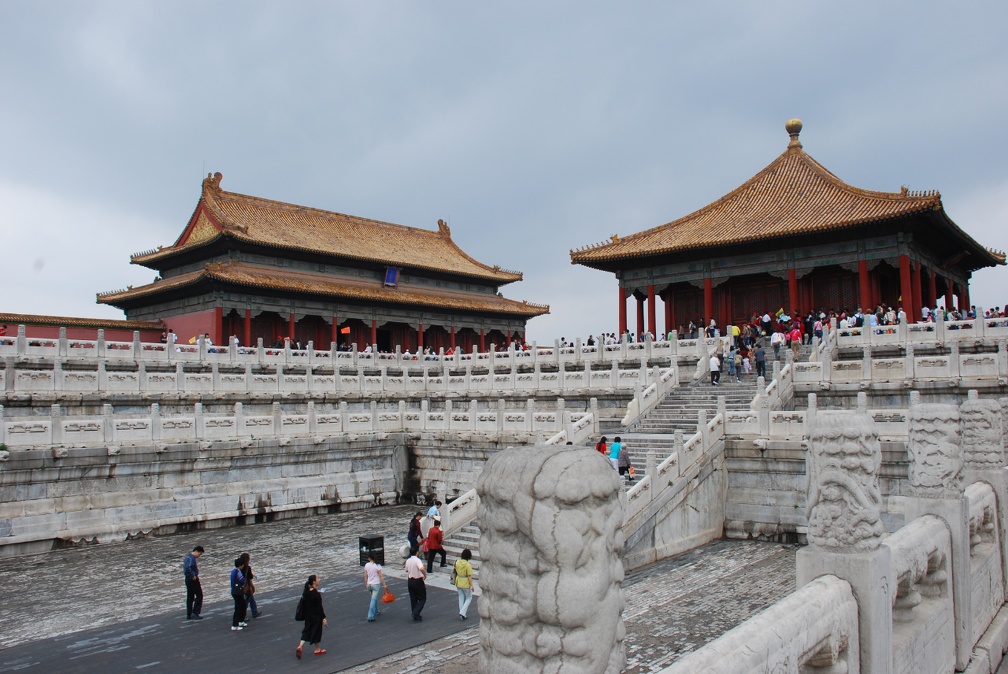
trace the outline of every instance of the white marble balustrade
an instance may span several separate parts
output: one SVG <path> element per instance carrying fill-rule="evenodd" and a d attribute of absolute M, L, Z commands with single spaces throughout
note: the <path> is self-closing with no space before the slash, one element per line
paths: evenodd
<path fill-rule="evenodd" d="M 629 391 L 646 389 L 650 384 L 661 381 L 665 392 L 677 383 L 676 367 L 621 369 L 615 361 L 605 370 L 592 369 L 590 363 L 583 363 L 575 369 L 562 363 L 558 372 L 543 372 L 537 363 L 530 372 L 520 372 L 515 364 L 506 372 L 473 372 L 469 365 L 460 371 L 389 372 L 389 367 L 351 373 L 316 370 L 311 366 L 289 369 L 281 364 L 254 369 L 249 363 L 243 369 L 212 364 L 208 370 L 189 371 L 184 363 L 176 363 L 172 369 L 155 369 L 142 362 L 134 369 L 108 369 L 108 361 L 96 360 L 94 369 L 85 369 L 76 363 L 68 367 L 61 359 L 51 363 L 46 361 L 27 361 L 0 371 L 0 389 L 14 394 L 44 392 L 65 393 L 139 394 L 152 393 L 294 393 L 314 395 L 329 393 L 434 394 L 524 394 L 576 392 L 590 390 Z"/>
<path fill-rule="evenodd" d="M 562 399 L 551 405 L 538 404 L 531 398 L 519 407 L 507 407 L 501 399 L 494 405 L 481 407 L 475 399 L 464 403 L 446 400 L 443 409 L 431 410 L 427 399 L 414 406 L 401 401 L 394 407 L 380 407 L 373 401 L 367 405 L 350 405 L 343 401 L 336 406 L 319 406 L 309 400 L 304 414 L 286 414 L 278 403 L 272 403 L 269 414 L 253 414 L 241 403 L 235 403 L 228 414 L 209 414 L 201 403 L 193 404 L 191 413 L 165 415 L 159 404 L 151 404 L 147 416 L 115 412 L 112 405 L 104 404 L 102 416 L 66 415 L 60 405 L 52 405 L 47 416 L 4 416 L 4 408 L 0 405 L 0 443 L 10 451 L 22 449 L 139 445 L 161 445 L 171 443 L 229 441 L 268 438 L 280 440 L 295 437 L 315 437 L 319 443 L 332 436 L 400 432 L 471 432 L 489 434 L 524 434 L 580 443 L 598 432 L 597 404 L 593 398 L 587 411 L 567 410 Z"/>
<path fill-rule="evenodd" d="M 622 363 L 648 361 L 671 361 L 679 357 L 692 357 L 702 348 L 713 350 L 717 342 L 726 342 L 728 338 L 633 342 L 622 342 L 615 345 L 584 345 L 577 339 L 574 347 L 561 346 L 559 339 L 552 345 L 529 344 L 527 349 L 515 348 L 497 349 L 493 344 L 490 351 L 465 353 L 458 351 L 449 356 L 443 350 L 426 356 L 419 354 L 404 355 L 398 347 L 394 353 L 363 352 L 363 346 L 346 351 L 337 350 L 334 343 L 329 349 L 316 349 L 310 341 L 306 349 L 272 348 L 264 345 L 260 338 L 255 346 L 207 345 L 202 338 L 194 344 L 179 342 L 173 345 L 141 341 L 138 331 L 131 342 L 107 341 L 101 329 L 96 340 L 67 339 L 65 328 L 61 328 L 59 338 L 28 338 L 23 324 L 15 336 L 0 337 L 0 358 L 8 356 L 143 362 L 151 364 L 182 363 L 256 365 L 323 366 L 349 368 L 388 366 L 422 369 L 460 368 L 470 365 L 482 368 L 507 368 L 513 365 L 530 366 L 538 363 L 552 369 L 562 365 L 577 366 L 583 363 Z"/>

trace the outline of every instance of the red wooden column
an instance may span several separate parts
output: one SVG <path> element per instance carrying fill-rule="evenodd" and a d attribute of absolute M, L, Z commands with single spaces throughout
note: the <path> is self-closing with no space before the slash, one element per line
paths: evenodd
<path fill-rule="evenodd" d="M 627 322 L 626 299 L 626 290 L 622 287 L 618 287 L 619 295 L 619 311 L 618 315 L 619 321 L 619 334 L 621 336 L 627 332 Z"/>
<path fill-rule="evenodd" d="M 871 287 L 866 260 L 858 260 L 859 269 L 860 303 L 862 311 L 869 312 L 875 308 L 872 305 Z"/>
<path fill-rule="evenodd" d="M 648 330 L 653 336 L 657 336 L 656 307 L 656 301 L 654 285 L 649 283 L 647 290 L 647 303 L 648 307 L 647 311 L 648 323 Z"/>
<path fill-rule="evenodd" d="M 377 341 L 377 322 L 374 318 L 371 323 L 370 340 L 370 345 L 375 346 Z"/>
<path fill-rule="evenodd" d="M 479 352 L 485 352 L 485 329 L 481 327 L 480 329 L 479 344 Z"/>
<path fill-rule="evenodd" d="M 911 277 L 910 260 L 909 255 L 902 253 L 899 257 L 900 281 L 900 302 L 905 312 L 908 308 L 912 308 L 913 300 L 913 293 Z"/>
<path fill-rule="evenodd" d="M 664 304 L 664 332 L 667 337 L 669 332 L 673 330 L 673 296 L 670 288 L 663 296 Z"/>
<path fill-rule="evenodd" d="M 965 285 L 959 285 L 959 291 L 957 294 L 959 305 L 958 307 L 961 313 L 965 314 L 969 310 L 968 291 Z"/>
<path fill-rule="evenodd" d="M 929 308 L 934 309 L 937 303 L 936 276 L 934 269 L 928 268 L 928 285 L 929 293 L 928 297 L 929 303 Z"/>
<path fill-rule="evenodd" d="M 455 349 L 456 345 L 456 330 L 454 324 L 450 328 L 450 340 L 449 344 L 451 349 Z"/>
<path fill-rule="evenodd" d="M 288 327 L 288 335 L 287 335 L 292 342 L 294 341 L 295 331 L 295 315 L 293 312 L 289 314 Z"/>
<path fill-rule="evenodd" d="M 954 302 L 953 303 L 954 289 L 953 283 L 950 278 L 946 278 L 946 293 L 944 297 L 944 308 L 947 312 L 952 309 Z"/>
<path fill-rule="evenodd" d="M 243 321 L 243 344 L 246 346 L 251 346 L 251 310 L 246 308 Z"/>
<path fill-rule="evenodd" d="M 637 302 L 636 315 L 637 319 L 636 328 L 638 337 L 645 331 L 644 314 L 644 298 L 636 298 Z"/>
<path fill-rule="evenodd" d="M 911 268 L 911 288 L 912 292 L 911 305 L 910 309 L 905 309 L 908 314 L 908 323 L 913 323 L 919 321 L 921 316 L 922 301 L 921 274 L 921 266 L 919 261 L 914 263 Z"/>
<path fill-rule="evenodd" d="M 339 343 L 339 323 L 337 315 L 333 314 L 332 316 L 331 331 L 331 343 Z"/>
<path fill-rule="evenodd" d="M 713 298 L 712 281 L 710 277 L 706 277 L 704 280 L 704 308 L 705 316 L 701 320 L 701 325 L 698 327 L 701 332 L 705 329 L 713 315 Z"/>
<path fill-rule="evenodd" d="M 788 280 L 789 298 L 790 306 L 786 307 L 787 313 L 796 319 L 801 310 L 801 304 L 798 292 L 798 284 L 795 268 L 788 268 Z"/>
<path fill-rule="evenodd" d="M 418 324 L 417 339 L 417 352 L 422 352 L 424 345 L 424 327 L 422 322 Z"/>
<path fill-rule="evenodd" d="M 223 308 L 219 306 L 214 308 L 215 323 L 211 333 L 211 338 L 215 344 L 226 344 L 228 336 L 224 335 L 223 316 Z"/>

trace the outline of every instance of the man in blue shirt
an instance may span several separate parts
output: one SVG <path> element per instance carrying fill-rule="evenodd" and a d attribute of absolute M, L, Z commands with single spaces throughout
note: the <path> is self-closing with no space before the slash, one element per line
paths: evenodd
<path fill-rule="evenodd" d="M 186 603 L 187 619 L 202 620 L 201 613 L 203 597 L 197 562 L 198 558 L 203 554 L 204 550 L 202 546 L 196 545 L 192 552 L 186 555 L 183 564 L 183 569 L 186 587 Z"/>

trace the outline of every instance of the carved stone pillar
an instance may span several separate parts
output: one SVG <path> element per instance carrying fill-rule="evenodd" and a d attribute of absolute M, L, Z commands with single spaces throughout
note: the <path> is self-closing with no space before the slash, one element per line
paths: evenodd
<path fill-rule="evenodd" d="M 881 464 L 881 447 L 873 419 L 865 413 L 817 411 L 814 393 L 808 403 L 809 449 L 807 456 L 808 493 L 807 500 L 808 532 L 809 546 L 799 551 L 796 561 L 796 586 L 800 587 L 823 575 L 831 574 L 849 582 L 859 607 L 859 639 L 861 671 L 885 674 L 893 671 L 892 652 L 892 603 L 898 580 L 892 576 L 891 550 L 882 544 L 881 496 L 877 480 Z"/>
<path fill-rule="evenodd" d="M 911 392 L 908 450 L 910 465 L 908 471 L 911 493 L 905 504 L 905 519 L 907 523 L 923 515 L 934 515 L 945 521 L 950 530 L 952 545 L 952 581 L 955 623 L 956 669 L 962 671 L 970 661 L 972 646 L 970 563 L 969 504 L 963 492 L 964 470 L 960 443 L 961 437 L 960 410 L 955 404 L 921 404 L 919 392 Z"/>
<path fill-rule="evenodd" d="M 478 481 L 482 586 L 479 671 L 486 672 L 620 672 L 625 665 L 621 552 L 624 544 L 622 525 L 624 514 L 620 477 L 600 454 L 572 446 L 538 447 L 531 451 L 527 448 L 502 450 L 488 461 Z"/>
<path fill-rule="evenodd" d="M 1008 494 L 1008 480 L 1005 473 L 1005 460 L 1002 411 L 1002 402 L 993 399 L 981 400 L 976 390 L 969 390 L 968 399 L 960 405 L 961 443 L 963 450 L 964 477 L 966 484 L 985 482 L 991 486 L 996 496 L 997 504 L 997 537 L 1002 553 L 1002 575 L 1004 583 L 1008 587 Z"/>

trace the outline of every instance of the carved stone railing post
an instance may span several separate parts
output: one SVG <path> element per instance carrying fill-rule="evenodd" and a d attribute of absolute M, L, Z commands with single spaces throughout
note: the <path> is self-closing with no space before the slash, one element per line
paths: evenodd
<path fill-rule="evenodd" d="M 961 437 L 965 483 L 984 482 L 990 485 L 994 491 L 997 502 L 997 534 L 1001 549 L 1002 575 L 1006 587 L 1008 587 L 1008 540 L 1008 481 L 1006 477 L 1003 426 L 1000 401 L 990 399 L 980 400 L 976 390 L 969 390 L 967 400 L 960 405 Z M 978 318 L 975 323 L 982 324 L 982 319 Z"/>
<path fill-rule="evenodd" d="M 478 481 L 482 589 L 479 672 L 587 672 L 616 674 L 625 666 L 621 553 L 625 542 L 621 526 L 625 515 L 619 475 L 595 451 L 560 445 L 527 449 L 506 449 L 494 455 L 487 463 Z"/>
<path fill-rule="evenodd" d="M 959 342 L 955 341 L 950 344 L 949 364 L 950 368 L 950 375 L 953 381 L 957 383 L 961 375 L 961 366 Z"/>
<path fill-rule="evenodd" d="M 272 424 L 273 436 L 278 438 L 283 436 L 282 409 L 279 402 L 274 402 L 271 407 L 272 417 Z"/>
<path fill-rule="evenodd" d="M 809 449 L 807 455 L 808 494 L 807 499 L 808 533 L 809 545 L 797 553 L 796 585 L 801 587 L 821 576 L 831 574 L 849 582 L 859 607 L 860 671 L 887 674 L 893 671 L 892 650 L 892 602 L 896 589 L 896 579 L 892 577 L 891 550 L 881 545 L 883 529 L 881 518 L 882 501 L 878 480 L 881 463 L 881 447 L 872 417 L 864 414 L 816 410 L 816 398 L 809 396 Z"/>
<path fill-rule="evenodd" d="M 707 414 L 706 410 L 699 410 L 697 413 L 697 431 L 701 436 L 701 446 L 699 450 L 701 453 L 706 451 L 710 446 L 710 435 L 707 423 Z"/>
<path fill-rule="evenodd" d="M 905 501 L 905 519 L 907 523 L 923 515 L 935 515 L 944 521 L 949 528 L 951 536 L 952 585 L 954 601 L 956 656 L 957 669 L 963 670 L 970 660 L 972 649 L 972 612 L 971 608 L 969 504 L 963 492 L 964 471 L 960 441 L 961 424 L 959 407 L 951 404 L 925 404 L 920 402 L 920 393 L 915 391 L 911 393 L 908 438 L 909 467 L 908 472 L 911 494 Z"/>
<path fill-rule="evenodd" d="M 162 436 L 162 419 L 160 410 L 160 406 L 157 402 L 150 405 L 151 433 L 152 441 L 155 443 L 160 443 Z"/>
<path fill-rule="evenodd" d="M 194 403 L 194 418 L 195 436 L 197 440 L 201 440 L 205 438 L 205 423 L 203 405 L 202 403 Z"/>
<path fill-rule="evenodd" d="M 676 455 L 675 468 L 672 477 L 679 477 L 682 472 L 684 457 L 684 448 L 683 431 L 680 429 L 676 429 L 673 434 L 673 450 Z M 653 476 L 652 481 L 655 479 Z"/>
<path fill-rule="evenodd" d="M 656 483 L 657 478 L 658 480 L 657 472 L 658 458 L 656 453 L 653 448 L 648 448 L 645 457 L 646 476 L 648 476 L 648 484 L 649 490 L 648 501 L 653 501 L 654 497 L 658 490 Z"/>
<path fill-rule="evenodd" d="M 103 422 L 102 422 L 104 442 L 108 444 L 114 443 L 114 411 L 112 405 L 107 403 L 102 405 Z"/>

